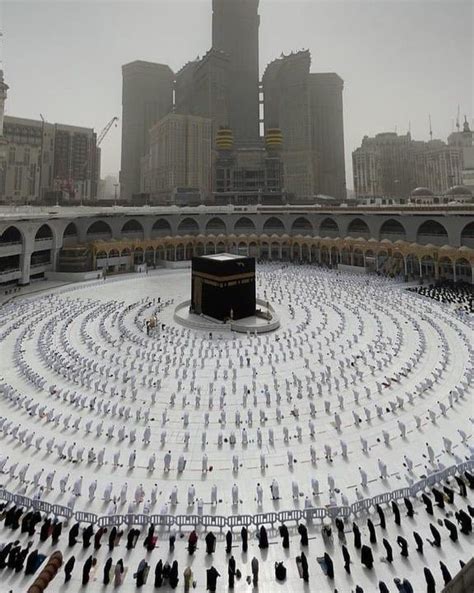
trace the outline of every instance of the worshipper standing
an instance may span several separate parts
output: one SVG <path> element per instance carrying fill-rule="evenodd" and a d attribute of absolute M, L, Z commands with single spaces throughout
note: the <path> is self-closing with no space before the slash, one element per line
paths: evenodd
<path fill-rule="evenodd" d="M 231 553 L 232 545 L 232 533 L 229 529 L 226 534 L 226 554 L 230 554 Z"/>
<path fill-rule="evenodd" d="M 307 527 L 303 524 L 300 523 L 298 526 L 298 532 L 300 535 L 300 544 L 303 546 L 308 546 L 308 532 Z"/>
<path fill-rule="evenodd" d="M 161 559 L 160 559 L 156 565 L 155 570 L 155 577 L 154 586 L 157 587 L 161 587 L 163 583 L 163 563 Z"/>
<path fill-rule="evenodd" d="M 259 568 L 259 563 L 258 559 L 254 556 L 251 562 L 252 580 L 253 585 L 255 588 L 258 584 Z"/>
<path fill-rule="evenodd" d="M 373 561 L 374 563 L 372 551 L 370 547 L 366 545 L 363 545 L 361 549 L 361 563 L 365 565 L 368 569 L 372 569 L 373 567 Z"/>
<path fill-rule="evenodd" d="M 184 579 L 184 593 L 189 593 L 190 590 L 193 583 L 193 574 L 191 569 L 192 568 L 188 566 L 184 571 L 183 575 Z"/>
<path fill-rule="evenodd" d="M 194 554 L 194 552 L 196 549 L 198 538 L 198 536 L 195 530 L 193 529 L 188 538 L 188 551 L 190 555 Z"/>
<path fill-rule="evenodd" d="M 178 570 L 178 563 L 175 559 L 171 567 L 169 579 L 169 583 L 171 588 L 174 589 L 177 587 L 179 581 Z"/>
<path fill-rule="evenodd" d="M 74 568 L 75 562 L 75 558 L 73 555 L 66 563 L 64 567 L 65 577 L 65 582 L 67 582 L 71 579 L 71 575 Z"/>
<path fill-rule="evenodd" d="M 114 569 L 114 586 L 116 587 L 122 584 L 124 577 L 125 570 L 124 568 L 123 561 L 121 558 L 117 563 Z"/>
<path fill-rule="evenodd" d="M 326 570 L 326 576 L 330 579 L 334 579 L 334 569 L 333 562 L 329 554 L 325 553 L 324 554 L 324 563 Z"/>
<path fill-rule="evenodd" d="M 282 536 L 282 546 L 284 549 L 288 549 L 290 544 L 289 543 L 289 532 L 287 527 L 284 523 L 279 527 L 279 531 L 281 538 Z"/>
<path fill-rule="evenodd" d="M 214 566 L 211 566 L 206 572 L 207 576 L 206 585 L 206 589 L 212 593 L 216 592 L 217 580 L 220 576 L 220 573 L 216 570 Z"/>
<path fill-rule="evenodd" d="M 305 582 L 309 582 L 309 576 L 308 561 L 306 556 L 303 551 L 302 553 L 301 551 L 301 559 L 302 577 Z"/>
<path fill-rule="evenodd" d="M 445 586 L 446 585 L 452 580 L 452 577 L 446 565 L 441 561 L 439 561 L 440 568 L 443 578 Z"/>
<path fill-rule="evenodd" d="M 358 526 L 354 521 L 353 524 L 354 544 L 355 549 L 360 549 L 361 547 L 361 535 L 360 530 Z"/>
<path fill-rule="evenodd" d="M 216 537 L 211 530 L 206 536 L 205 538 L 206 548 L 206 553 L 209 554 L 213 554 L 215 550 Z"/>
<path fill-rule="evenodd" d="M 262 525 L 260 529 L 258 537 L 259 543 L 259 548 L 264 549 L 269 548 L 267 532 L 264 526 Z"/>
<path fill-rule="evenodd" d="M 142 559 L 139 564 L 136 573 L 133 575 L 136 580 L 136 586 L 139 587 L 143 586 L 146 582 L 148 576 L 149 566 L 145 559 Z"/>
<path fill-rule="evenodd" d="M 346 546 L 343 543 L 342 548 L 342 553 L 344 561 L 344 568 L 347 573 L 350 574 L 351 570 L 350 569 L 351 560 L 350 558 L 350 554 Z"/>
<path fill-rule="evenodd" d="M 234 588 L 236 569 L 236 562 L 233 556 L 232 555 L 229 559 L 228 564 L 228 585 L 229 589 L 233 589 Z"/>
<path fill-rule="evenodd" d="M 384 547 L 385 547 L 386 553 L 386 561 L 390 563 L 393 562 L 393 554 L 392 547 L 387 539 L 383 538 L 382 542 Z"/>
<path fill-rule="evenodd" d="M 424 574 L 427 586 L 426 593 L 436 593 L 436 582 L 432 573 L 428 567 L 424 567 Z"/>
<path fill-rule="evenodd" d="M 90 573 L 93 567 L 95 567 L 97 563 L 97 559 L 92 556 L 88 556 L 90 557 L 85 561 L 83 568 L 82 575 L 82 584 L 85 585 L 89 582 L 90 577 Z"/>
<path fill-rule="evenodd" d="M 110 582 L 110 575 L 112 564 L 112 557 L 109 557 L 104 566 L 103 575 L 103 584 L 109 584 Z"/>
<path fill-rule="evenodd" d="M 245 554 L 247 552 L 248 546 L 248 531 L 246 527 L 244 525 L 241 530 L 242 550 Z"/>

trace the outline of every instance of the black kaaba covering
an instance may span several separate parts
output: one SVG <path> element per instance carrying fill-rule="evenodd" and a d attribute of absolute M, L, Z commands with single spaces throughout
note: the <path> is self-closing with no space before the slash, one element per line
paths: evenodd
<path fill-rule="evenodd" d="M 197 314 L 202 314 L 221 321 L 225 321 L 231 318 L 236 320 L 255 315 L 256 307 L 255 258 L 223 253 L 218 254 L 196 257 L 192 259 L 191 311 Z"/>

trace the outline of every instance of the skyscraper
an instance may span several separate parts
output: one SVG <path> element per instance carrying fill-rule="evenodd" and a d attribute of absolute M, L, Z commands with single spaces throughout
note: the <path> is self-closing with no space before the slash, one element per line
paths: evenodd
<path fill-rule="evenodd" d="M 260 18 L 258 14 L 259 0 L 213 0 L 212 46 L 214 50 L 225 52 L 229 58 L 229 119 L 228 124 L 233 131 L 237 145 L 242 144 L 252 145 L 258 143 L 260 137 L 259 128 L 259 30 Z"/>
<path fill-rule="evenodd" d="M 144 61 L 135 61 L 122 66 L 123 80 L 123 90 L 122 103 L 123 107 L 122 124 L 122 154 L 120 180 L 121 184 L 121 198 L 128 199 L 140 191 L 140 167 L 142 157 L 147 154 L 149 146 L 149 131 L 151 127 L 166 115 L 172 111 L 173 105 L 173 96 L 174 74 L 168 66 Z"/>

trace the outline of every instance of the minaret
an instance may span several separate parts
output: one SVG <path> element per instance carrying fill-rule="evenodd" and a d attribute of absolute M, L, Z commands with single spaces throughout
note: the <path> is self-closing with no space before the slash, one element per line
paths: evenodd
<path fill-rule="evenodd" d="M 4 74 L 2 69 L 0 69 L 0 138 L 3 138 L 3 128 L 4 116 L 5 104 L 7 96 L 7 92 L 9 88 L 7 84 L 4 81 Z"/>

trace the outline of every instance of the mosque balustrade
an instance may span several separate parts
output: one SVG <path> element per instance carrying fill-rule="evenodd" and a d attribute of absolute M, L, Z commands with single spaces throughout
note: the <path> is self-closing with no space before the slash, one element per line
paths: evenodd
<path fill-rule="evenodd" d="M 81 511 L 74 511 L 68 507 L 43 501 L 12 493 L 0 486 L 0 499 L 26 508 L 33 508 L 62 517 L 69 519 L 74 516 L 75 520 L 97 524 L 101 527 L 118 526 L 122 524 L 131 525 L 146 525 L 150 523 L 170 527 L 174 525 L 180 528 L 201 526 L 206 527 L 210 526 L 222 528 L 226 526 L 231 528 L 244 525 L 249 526 L 273 525 L 278 522 L 284 522 L 290 520 L 299 521 L 303 519 L 309 521 L 350 517 L 379 505 L 385 504 L 405 498 L 416 498 L 419 493 L 438 484 L 457 474 L 461 475 L 465 471 L 472 471 L 474 467 L 473 459 L 448 467 L 439 472 L 434 473 L 414 483 L 408 487 L 380 494 L 370 498 L 359 500 L 348 506 L 340 506 L 312 507 L 279 512 L 259 513 L 255 515 L 235 515 L 227 516 L 196 514 L 190 515 L 171 515 L 163 514 L 157 515 L 135 514 L 98 516 L 94 514 Z"/>

